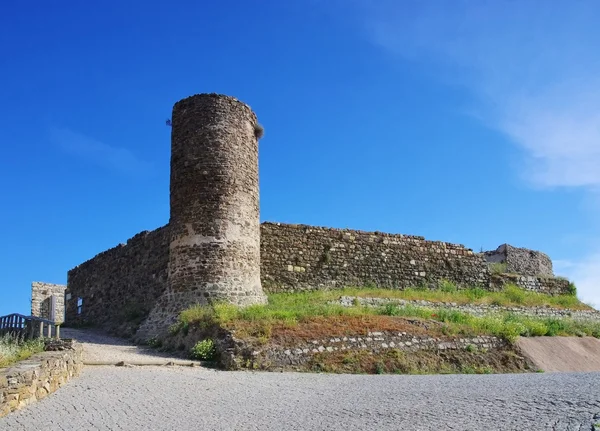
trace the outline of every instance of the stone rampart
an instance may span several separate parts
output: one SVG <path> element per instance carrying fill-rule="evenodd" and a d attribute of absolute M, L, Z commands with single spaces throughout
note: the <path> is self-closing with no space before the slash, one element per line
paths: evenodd
<path fill-rule="evenodd" d="M 552 261 L 547 255 L 541 252 L 528 249 L 515 247 L 508 244 L 502 244 L 494 251 L 488 251 L 483 253 L 485 259 L 490 263 L 500 263 L 506 265 L 505 272 L 529 276 L 540 276 L 553 277 L 553 272 Z"/>
<path fill-rule="evenodd" d="M 571 293 L 570 288 L 571 284 L 569 280 L 563 278 L 550 276 L 530 276 L 511 273 L 506 273 L 502 274 L 492 274 L 490 280 L 491 290 L 500 290 L 504 286 L 508 284 L 513 284 L 526 290 L 553 295 Z"/>
<path fill-rule="evenodd" d="M 569 293 L 569 281 L 560 278 L 525 276 L 514 274 L 490 274 L 482 256 L 460 245 L 428 240 L 415 236 L 264 222 L 261 226 L 261 273 L 262 285 L 267 292 L 282 292 L 368 286 L 402 289 L 413 286 L 437 287 L 440 280 L 447 280 L 463 287 L 478 286 L 485 289 L 498 290 L 508 283 L 536 292 L 554 294 Z M 190 305 L 168 289 L 169 242 L 171 237 L 166 226 L 151 232 L 142 232 L 121 245 L 106 251 L 68 272 L 67 321 L 71 323 L 92 323 L 123 336 L 133 336 L 138 329 L 139 324 L 144 323 L 136 338 L 142 341 L 166 330 L 178 313 Z M 145 319 L 152 311 L 154 319 Z"/>
<path fill-rule="evenodd" d="M 112 330 L 121 335 L 133 335 L 140 323 L 145 319 L 157 300 L 167 288 L 167 273 L 170 236 L 167 226 L 155 230 L 141 232 L 123 244 L 108 250 L 68 271 L 68 281 L 66 315 L 68 324 L 91 323 Z"/>
<path fill-rule="evenodd" d="M 44 398 L 50 393 L 55 391 L 73 377 L 78 376 L 83 365 L 82 358 L 82 350 L 80 345 L 73 343 L 73 347 L 67 350 L 57 351 L 49 351 L 37 354 L 8 368 L 0 369 L 0 417 L 4 416 L 11 412 L 22 408 L 34 402 Z"/>
<path fill-rule="evenodd" d="M 440 280 L 446 279 L 460 286 L 478 286 L 487 287 L 489 283 L 489 273 L 482 257 L 461 245 L 426 240 L 422 237 L 396 234 L 275 223 L 263 223 L 261 227 L 261 276 L 265 290 L 273 292 L 370 285 L 391 288 L 401 288 L 426 285 L 435 288 Z"/>

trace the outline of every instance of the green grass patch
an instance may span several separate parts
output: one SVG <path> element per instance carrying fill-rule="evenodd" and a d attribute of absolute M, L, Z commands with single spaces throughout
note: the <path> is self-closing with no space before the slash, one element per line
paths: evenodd
<path fill-rule="evenodd" d="M 179 321 L 171 330 L 172 335 L 191 326 L 208 327 L 214 325 L 235 328 L 238 336 L 253 336 L 264 342 L 268 341 L 274 325 L 294 326 L 308 319 L 318 317 L 363 316 L 371 315 L 427 319 L 442 322 L 444 334 L 472 336 L 481 335 L 493 335 L 512 341 L 521 336 L 589 335 L 600 338 L 600 322 L 562 319 L 528 317 L 510 313 L 497 313 L 488 316 L 478 317 L 464 312 L 443 308 L 426 308 L 409 305 L 401 306 L 392 303 L 377 307 L 364 307 L 356 304 L 348 308 L 331 302 L 343 295 L 358 295 L 399 298 L 408 299 L 428 299 L 443 297 L 445 302 L 470 302 L 470 298 L 486 299 L 508 305 L 522 305 L 548 303 L 557 298 L 571 305 L 567 297 L 554 297 L 524 291 L 516 287 L 509 286 L 502 292 L 487 292 L 480 289 L 471 289 L 448 292 L 416 291 L 398 291 L 379 289 L 358 290 L 348 289 L 333 291 L 323 291 L 271 294 L 267 305 L 255 305 L 244 308 L 240 308 L 230 304 L 196 305 L 182 312 L 179 317 Z"/>
<path fill-rule="evenodd" d="M 502 274 L 507 272 L 507 264 L 498 262 L 499 263 L 492 263 L 488 264 L 488 268 L 491 274 Z"/>
<path fill-rule="evenodd" d="M 502 291 L 493 292 L 477 287 L 458 289 L 451 283 L 447 282 L 439 283 L 443 289 L 408 288 L 403 290 L 376 288 L 357 288 L 353 287 L 337 290 L 319 292 L 333 301 L 341 296 L 373 297 L 409 300 L 425 300 L 433 302 L 445 302 L 461 304 L 494 305 L 510 307 L 515 306 L 521 306 L 532 307 L 536 306 L 557 308 L 562 309 L 587 310 L 592 308 L 588 305 L 583 303 L 571 294 L 559 295 L 551 295 L 524 290 L 513 284 L 506 285 Z"/>
<path fill-rule="evenodd" d="M 43 351 L 44 347 L 44 343 L 42 339 L 29 340 L 25 341 L 8 335 L 0 336 L 0 368 L 6 367 L 19 361 L 24 360 L 36 353 Z"/>

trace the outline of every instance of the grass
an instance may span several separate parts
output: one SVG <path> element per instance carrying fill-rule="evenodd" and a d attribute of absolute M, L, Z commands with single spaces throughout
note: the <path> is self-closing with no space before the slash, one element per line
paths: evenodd
<path fill-rule="evenodd" d="M 1 337 L 0 338 L 0 368 L 6 367 L 19 361 L 24 360 L 36 353 L 43 351 L 44 347 L 44 343 L 42 339 L 24 341 L 7 334 Z"/>
<path fill-rule="evenodd" d="M 372 297 L 408 300 L 425 300 L 433 302 L 447 302 L 461 304 L 494 305 L 510 307 L 517 306 L 534 307 L 534 306 L 564 309 L 585 310 L 592 308 L 578 300 L 576 296 L 568 294 L 562 295 L 550 295 L 524 290 L 513 284 L 509 284 L 501 291 L 496 292 L 488 291 L 478 287 L 463 289 L 459 289 L 449 281 L 442 281 L 439 290 L 422 288 L 409 288 L 402 290 L 375 288 L 348 288 L 339 290 L 322 292 L 333 300 L 343 296 Z"/>
<path fill-rule="evenodd" d="M 507 264 L 498 262 L 499 263 L 492 263 L 488 264 L 488 268 L 491 274 L 501 274 L 506 273 L 507 269 Z"/>
<path fill-rule="evenodd" d="M 600 338 L 600 322 L 528 317 L 509 313 L 498 313 L 489 316 L 479 317 L 466 313 L 448 309 L 432 309 L 410 305 L 400 306 L 392 303 L 377 307 L 365 307 L 358 305 L 347 307 L 329 302 L 345 295 L 388 297 L 406 299 L 421 299 L 463 303 L 488 303 L 497 302 L 503 305 L 532 305 L 553 304 L 586 307 L 571 296 L 555 297 L 524 291 L 516 287 L 508 287 L 502 292 L 489 292 L 473 289 L 442 292 L 438 291 L 416 290 L 399 291 L 380 289 L 347 289 L 341 290 L 270 294 L 268 305 L 257 305 L 241 308 L 228 304 L 215 304 L 211 306 L 194 306 L 180 313 L 179 322 L 171 330 L 172 335 L 191 326 L 205 326 L 218 325 L 233 329 L 240 338 L 253 337 L 264 343 L 272 337 L 274 328 L 279 331 L 298 326 L 312 324 L 315 330 L 319 331 L 318 325 L 329 325 L 330 329 L 339 331 L 341 326 L 358 334 L 365 331 L 365 322 L 385 326 L 385 318 L 415 318 L 436 322 L 445 335 L 494 335 L 513 342 L 518 336 L 586 335 Z"/>

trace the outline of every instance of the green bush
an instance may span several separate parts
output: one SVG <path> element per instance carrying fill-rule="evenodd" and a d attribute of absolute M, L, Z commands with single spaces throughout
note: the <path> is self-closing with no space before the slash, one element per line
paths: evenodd
<path fill-rule="evenodd" d="M 439 284 L 439 289 L 443 292 L 449 293 L 454 292 L 458 290 L 456 285 L 450 281 L 446 280 L 442 280 Z"/>
<path fill-rule="evenodd" d="M 577 294 L 577 289 L 574 283 L 572 282 L 570 282 L 568 286 L 567 294 L 572 296 L 576 296 Z"/>
<path fill-rule="evenodd" d="M 216 349 L 214 343 L 212 339 L 204 339 L 204 340 L 197 342 L 191 350 L 191 354 L 190 355 L 192 359 L 207 360 L 214 360 L 216 353 Z"/>
<path fill-rule="evenodd" d="M 507 267 L 506 263 L 491 263 L 489 264 L 488 265 L 489 271 L 493 274 L 499 274 L 506 273 L 507 269 Z"/>
<path fill-rule="evenodd" d="M 466 289 L 464 293 L 472 300 L 472 301 L 483 298 L 491 293 L 479 287 L 475 287 L 473 288 Z"/>

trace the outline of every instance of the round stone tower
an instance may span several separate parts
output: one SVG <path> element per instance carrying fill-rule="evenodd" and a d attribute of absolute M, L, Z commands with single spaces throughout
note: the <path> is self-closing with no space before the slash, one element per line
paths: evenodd
<path fill-rule="evenodd" d="M 260 279 L 260 239 L 258 161 L 258 139 L 262 131 L 255 114 L 249 106 L 229 96 L 214 94 L 199 94 L 184 99 L 174 104 L 172 116 L 170 199 L 170 226 L 171 233 L 168 288 L 171 305 L 175 302 L 182 307 L 198 302 L 227 301 L 241 306 L 266 302 Z"/>

